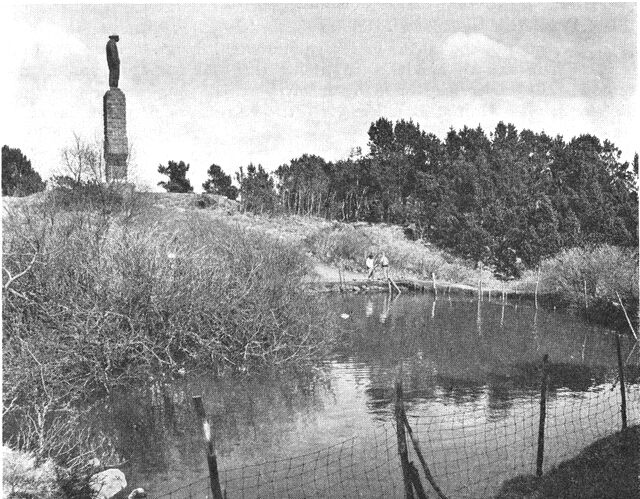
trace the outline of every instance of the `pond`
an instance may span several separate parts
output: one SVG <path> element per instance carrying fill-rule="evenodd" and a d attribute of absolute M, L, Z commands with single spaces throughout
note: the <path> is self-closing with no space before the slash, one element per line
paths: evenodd
<path fill-rule="evenodd" d="M 144 487 L 152 497 L 206 497 L 209 489 L 201 429 L 192 409 L 192 396 L 201 394 L 212 424 L 221 476 L 229 497 L 404 497 L 394 422 L 394 379 L 402 378 L 407 416 L 436 482 L 449 497 L 485 497 L 493 495 L 503 480 L 521 473 L 535 473 L 539 412 L 540 370 L 543 354 L 550 354 L 550 372 L 544 470 L 573 455 L 596 439 L 620 429 L 620 391 L 616 384 L 617 360 L 614 335 L 606 329 L 588 324 L 569 314 L 534 309 L 529 303 L 477 301 L 464 297 L 412 295 L 391 299 L 386 294 L 318 297 L 326 303 L 326 313 L 336 315 L 340 330 L 335 355 L 319 367 L 282 374 L 266 373 L 227 377 L 206 375 L 178 380 L 150 379 L 148 384 L 113 395 L 100 411 L 100 425 L 113 436 L 121 456 L 129 462 L 123 469 L 130 484 Z M 629 424 L 640 423 L 640 373 L 637 365 L 627 367 L 627 403 Z M 628 354 L 632 342 L 623 340 L 623 350 Z M 410 458 L 420 466 L 412 449 Z"/>

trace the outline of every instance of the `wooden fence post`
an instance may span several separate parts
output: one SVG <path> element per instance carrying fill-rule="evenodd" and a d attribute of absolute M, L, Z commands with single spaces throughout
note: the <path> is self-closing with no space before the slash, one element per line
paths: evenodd
<path fill-rule="evenodd" d="M 624 365 L 622 360 L 621 351 L 620 338 L 618 333 L 616 333 L 616 342 L 618 365 L 619 375 L 620 381 L 621 403 L 622 428 L 624 431 L 627 427 L 626 398 L 625 384 L 624 377 Z"/>
<path fill-rule="evenodd" d="M 544 451 L 544 431 L 546 415 L 546 403 L 548 379 L 548 353 L 543 356 L 542 373 L 540 406 L 539 428 L 538 437 L 537 459 L 536 476 L 542 476 L 542 470 Z"/>
<path fill-rule="evenodd" d="M 447 499 L 447 497 L 437 484 L 424 458 L 417 439 L 414 435 L 405 413 L 403 406 L 402 409 L 402 419 L 413 445 L 414 449 L 423 469 L 425 476 L 440 499 Z M 413 463 L 409 464 L 413 467 Z"/>
<path fill-rule="evenodd" d="M 535 308 L 538 309 L 538 292 L 540 277 L 540 266 L 538 266 L 536 283 L 534 297 L 535 304 Z"/>
<path fill-rule="evenodd" d="M 429 499 L 420 480 L 419 474 L 417 469 L 413 463 L 414 462 L 409 462 L 409 469 L 413 486 L 415 489 L 418 499 Z"/>
<path fill-rule="evenodd" d="M 201 421 L 206 446 L 207 456 L 207 461 L 209 472 L 211 490 L 213 495 L 213 499 L 224 499 L 221 489 L 220 481 L 218 472 L 217 461 L 211 433 L 210 425 L 205 412 L 201 396 L 194 396 L 192 398 L 195 410 Z"/>
<path fill-rule="evenodd" d="M 401 464 L 403 475 L 403 479 L 406 499 L 414 499 L 412 484 L 410 463 L 409 464 L 403 416 L 402 387 L 402 381 L 397 378 L 395 385 L 395 414 L 398 450 L 400 457 Z"/>
<path fill-rule="evenodd" d="M 586 279 L 583 279 L 584 287 L 584 296 L 585 306 L 585 310 L 588 310 L 588 301 L 587 290 L 587 286 Z"/>

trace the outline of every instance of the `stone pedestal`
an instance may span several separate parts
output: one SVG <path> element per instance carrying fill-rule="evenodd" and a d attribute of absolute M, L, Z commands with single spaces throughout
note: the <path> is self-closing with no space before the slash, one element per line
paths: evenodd
<path fill-rule="evenodd" d="M 120 181 L 127 181 L 127 173 L 128 142 L 126 132 L 126 101 L 125 94 L 118 88 L 113 87 L 104 95 L 103 102 L 104 126 L 104 143 L 105 173 L 107 182 Z"/>

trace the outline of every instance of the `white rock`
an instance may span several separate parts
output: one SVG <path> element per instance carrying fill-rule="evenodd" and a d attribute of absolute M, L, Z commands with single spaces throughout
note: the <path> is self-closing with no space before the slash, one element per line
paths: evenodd
<path fill-rule="evenodd" d="M 136 488 L 129 494 L 128 499 L 136 499 L 145 498 L 148 496 L 147 495 L 146 491 L 142 488 Z"/>
<path fill-rule="evenodd" d="M 127 486 L 127 484 L 124 473 L 117 469 L 108 469 L 94 475 L 90 478 L 89 485 L 93 493 L 93 499 L 109 499 L 115 495 Z"/>

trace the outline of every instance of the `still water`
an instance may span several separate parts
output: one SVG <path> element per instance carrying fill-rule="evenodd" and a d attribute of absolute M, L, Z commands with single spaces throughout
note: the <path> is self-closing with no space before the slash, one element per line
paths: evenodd
<path fill-rule="evenodd" d="M 207 375 L 175 381 L 156 380 L 114 395 L 100 411 L 100 424 L 113 435 L 120 454 L 129 463 L 123 468 L 131 485 L 144 487 L 155 498 L 180 488 L 172 497 L 208 497 L 207 467 L 199 427 L 191 407 L 191 396 L 201 394 L 212 423 L 221 475 L 229 497 L 403 497 L 393 413 L 393 385 L 399 375 L 404 383 L 404 401 L 411 424 L 436 481 L 449 497 L 491 497 L 503 480 L 522 473 L 534 473 L 538 426 L 541 358 L 547 352 L 551 360 L 545 452 L 545 469 L 571 456 L 599 437 L 620 429 L 620 394 L 616 379 L 615 339 L 611 332 L 566 314 L 537 310 L 527 303 L 476 301 L 460 297 L 404 296 L 392 300 L 387 295 L 325 296 L 327 314 L 334 314 L 341 325 L 336 353 L 320 367 L 282 374 L 267 373 L 223 378 Z M 637 364 L 628 368 L 628 417 L 631 424 L 640 422 L 640 378 Z M 623 341 L 623 351 L 630 352 L 630 341 Z"/>

